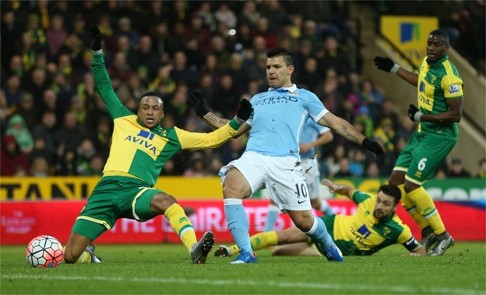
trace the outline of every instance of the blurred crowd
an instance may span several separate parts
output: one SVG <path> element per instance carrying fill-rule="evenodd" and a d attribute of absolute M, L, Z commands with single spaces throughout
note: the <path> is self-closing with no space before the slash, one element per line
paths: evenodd
<path fill-rule="evenodd" d="M 397 113 L 390 98 L 386 97 L 371 80 L 361 75 L 348 50 L 350 43 L 361 43 L 349 24 L 349 2 L 340 0 L 307 2 L 270 0 L 266 1 L 62 1 L 2 1 L 1 48 L 1 83 L 0 112 L 2 145 L 1 154 L 1 176 L 47 176 L 100 175 L 109 153 L 113 123 L 95 89 L 90 67 L 91 62 L 90 41 L 85 32 L 89 24 L 97 24 L 102 32 L 106 65 L 114 87 L 122 103 L 136 113 L 139 95 L 151 89 L 163 94 L 166 114 L 161 124 L 165 127 L 176 126 L 191 131 L 206 132 L 210 130 L 186 104 L 189 91 L 197 88 L 202 89 L 212 110 L 228 118 L 234 116 L 239 100 L 267 90 L 265 69 L 267 49 L 279 46 L 288 49 L 293 55 L 296 67 L 293 81 L 315 93 L 329 110 L 351 122 L 368 137 L 378 139 L 387 153 L 383 159 L 377 159 L 362 148 L 337 136 L 333 142 L 321 148 L 318 154 L 323 177 L 388 177 L 396 158 L 415 128 L 406 115 Z M 172 158 L 163 169 L 162 175 L 207 176 L 216 175 L 222 165 L 240 156 L 245 149 L 246 137 L 230 141 L 218 149 L 192 152 L 185 151 Z M 447 176 L 469 177 L 458 158 L 437 171 Z M 484 177 L 485 163 L 482 159 L 480 175 Z M 460 169 L 455 166 L 459 160 Z"/>

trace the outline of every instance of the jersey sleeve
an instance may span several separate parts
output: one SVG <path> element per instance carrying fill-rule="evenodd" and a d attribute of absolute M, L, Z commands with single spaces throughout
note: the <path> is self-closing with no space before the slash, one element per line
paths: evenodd
<path fill-rule="evenodd" d="M 92 66 L 92 70 L 97 91 L 100 95 L 110 115 L 113 119 L 124 116 L 134 114 L 129 110 L 121 103 L 114 90 L 112 84 L 105 66 L 104 58 L 102 53 L 98 54 L 93 54 Z"/>
<path fill-rule="evenodd" d="M 421 245 L 413 236 L 410 229 L 407 225 L 403 225 L 403 229 L 402 233 L 401 233 L 398 238 L 396 242 L 402 244 L 405 248 L 411 252 L 414 251 L 420 247 Z"/>
<path fill-rule="evenodd" d="M 234 120 L 232 120 L 220 128 L 209 133 L 203 133 L 191 132 L 178 128 L 174 128 L 175 130 L 181 146 L 181 149 L 185 150 L 192 149 L 197 149 L 214 148 L 218 147 L 233 137 L 240 126 L 241 125 Z"/>
<path fill-rule="evenodd" d="M 352 197 L 352 201 L 357 204 L 360 204 L 362 202 L 368 200 L 366 199 L 370 199 L 370 195 L 367 194 L 363 192 L 357 190 L 353 193 Z"/>
<path fill-rule="evenodd" d="M 459 98 L 463 96 L 463 81 L 458 76 L 451 74 L 447 74 L 449 75 L 444 76 L 441 82 L 441 86 L 444 92 L 444 95 L 446 99 L 451 98 Z"/>
<path fill-rule="evenodd" d="M 316 122 L 318 122 L 325 114 L 329 112 L 324 105 L 317 96 L 313 93 L 309 91 L 306 91 L 308 97 L 307 104 L 309 113 L 311 118 Z"/>

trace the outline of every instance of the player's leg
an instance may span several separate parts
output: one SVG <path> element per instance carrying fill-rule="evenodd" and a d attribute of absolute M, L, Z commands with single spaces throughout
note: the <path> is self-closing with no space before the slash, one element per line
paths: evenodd
<path fill-rule="evenodd" d="M 243 205 L 243 199 L 250 197 L 252 193 L 262 188 L 264 183 L 265 170 L 263 164 L 265 160 L 263 156 L 256 153 L 249 152 L 245 152 L 240 158 L 231 162 L 220 170 L 221 178 L 223 185 L 224 209 L 227 225 L 235 242 L 240 249 L 240 255 L 230 263 L 236 264 L 245 263 L 256 263 L 257 261 L 252 248 L 249 233 L 249 222 L 248 217 Z"/>
<path fill-rule="evenodd" d="M 319 251 L 323 253 L 329 261 L 343 262 L 343 256 L 341 252 L 335 244 L 327 230 L 326 226 L 321 218 L 313 216 L 311 211 L 292 211 L 288 210 L 289 215 L 293 221 L 295 225 L 307 235 L 316 245 Z"/>
<path fill-rule="evenodd" d="M 243 174 L 237 168 L 231 168 L 224 178 L 223 185 L 224 206 L 224 210 L 228 227 L 234 239 L 240 250 L 240 255 L 232 262 L 236 264 L 243 263 L 256 263 L 256 259 L 252 248 L 249 233 L 249 220 L 243 205 L 243 199 L 251 195 L 251 188 Z"/>
<path fill-rule="evenodd" d="M 268 190 L 270 196 L 278 205 L 281 209 L 286 211 L 296 226 L 314 241 L 322 252 L 325 253 L 328 260 L 339 261 L 343 261 L 342 256 L 333 241 L 327 230 L 326 226 L 322 220 L 314 216 L 311 210 L 309 194 L 305 179 L 301 167 L 296 166 L 296 160 L 290 157 L 282 159 L 272 159 L 273 163 L 268 171 L 266 186 L 273 188 Z"/>
<path fill-rule="evenodd" d="M 289 244 L 304 242 L 308 242 L 308 236 L 299 229 L 295 227 L 291 227 L 286 229 L 278 231 L 272 231 L 259 233 L 251 236 L 251 241 L 252 249 L 255 251 L 269 247 L 273 246 Z M 230 246 L 226 246 L 222 245 L 215 253 L 215 256 L 222 257 L 228 256 L 235 255 L 239 253 L 239 247 L 235 244 Z"/>
<path fill-rule="evenodd" d="M 268 207 L 267 219 L 266 217 L 264 232 L 268 232 L 273 230 L 276 222 L 278 218 L 280 211 L 280 210 L 276 204 L 271 200 L 270 199 L 269 209 Z"/>
<path fill-rule="evenodd" d="M 78 263 L 100 263 L 101 259 L 95 255 L 94 250 L 94 245 L 91 244 L 91 240 L 81 235 L 74 232 L 71 232 L 68 242 L 64 248 L 64 260 L 67 264 Z"/>
<path fill-rule="evenodd" d="M 419 145 L 418 135 L 414 134 L 407 145 L 403 149 L 400 154 L 395 163 L 395 166 L 389 178 L 389 183 L 393 184 L 398 186 L 402 194 L 401 203 L 402 206 L 409 214 L 419 226 L 422 231 L 427 231 L 426 228 L 429 228 L 429 224 L 418 209 L 416 205 L 409 197 L 404 189 L 405 177 L 413 158 L 413 152 Z M 422 241 L 426 237 L 422 234 Z"/>
<path fill-rule="evenodd" d="M 318 210 L 324 214 L 324 215 L 329 216 L 335 215 L 335 213 L 333 209 L 326 200 L 323 199 L 319 197 L 312 199 L 311 200 L 311 204 L 312 208 Z"/>
<path fill-rule="evenodd" d="M 98 184 L 88 199 L 88 202 L 80 213 L 76 220 L 66 246 L 64 248 L 64 259 L 66 263 L 97 263 L 102 262 L 100 258 L 96 256 L 94 252 L 95 248 L 91 243 L 104 232 L 112 228 L 116 221 L 116 212 L 113 208 L 113 190 L 114 188 L 110 182 L 106 182 L 102 180 Z"/>
<path fill-rule="evenodd" d="M 311 158 L 302 160 L 302 170 L 304 171 L 304 175 L 310 198 L 312 208 L 313 208 L 321 212 L 325 215 L 335 215 L 334 211 L 327 201 L 321 197 L 321 193 L 320 174 L 319 169 L 318 162 L 316 158 Z"/>
<path fill-rule="evenodd" d="M 320 256 L 319 252 L 312 246 L 313 245 L 308 243 L 302 242 L 298 243 L 285 245 L 281 245 L 274 247 L 272 251 L 272 255 L 277 256 Z"/>
<path fill-rule="evenodd" d="M 179 205 L 174 197 L 158 190 L 146 188 L 142 190 L 135 198 L 134 218 L 140 221 L 148 220 L 158 215 L 164 215 L 175 233 L 177 233 L 183 244 L 191 255 L 192 262 L 198 264 L 205 263 L 207 256 L 213 246 L 214 240 L 213 232 L 206 232 L 198 243 L 193 224 L 185 213 L 184 209 Z"/>
<path fill-rule="evenodd" d="M 446 230 L 443 222 L 430 194 L 422 187 L 423 183 L 433 176 L 438 166 L 454 146 L 456 142 L 425 135 L 421 139 L 420 144 L 414 149 L 414 156 L 411 162 L 405 178 L 405 184 L 404 188 L 408 197 L 417 207 L 417 209 L 433 230 L 436 237 L 434 244 L 429 248 L 428 255 L 432 256 L 441 255 L 453 244 L 453 239 Z"/>

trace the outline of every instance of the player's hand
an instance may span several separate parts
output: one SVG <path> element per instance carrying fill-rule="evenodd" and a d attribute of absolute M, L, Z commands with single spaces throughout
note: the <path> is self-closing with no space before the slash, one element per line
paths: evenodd
<path fill-rule="evenodd" d="M 371 151 L 379 158 L 383 157 L 384 156 L 384 152 L 382 148 L 379 143 L 373 140 L 371 140 L 367 138 L 365 138 L 362 143 L 362 146 Z"/>
<path fill-rule="evenodd" d="M 387 57 L 383 57 L 376 56 L 373 60 L 374 63 L 377 68 L 386 72 L 395 73 L 398 71 L 399 67 L 399 65 L 397 64 L 391 59 Z"/>
<path fill-rule="evenodd" d="M 201 118 L 203 118 L 209 111 L 206 100 L 205 99 L 204 92 L 199 90 L 195 90 L 191 92 L 189 96 L 188 103 L 191 107 L 193 107 L 197 115 Z"/>
<path fill-rule="evenodd" d="M 411 104 L 410 105 L 408 111 L 408 115 L 411 120 L 415 122 L 420 122 L 420 118 L 422 117 L 423 113 L 419 111 L 419 110 L 415 105 Z"/>
<path fill-rule="evenodd" d="M 335 186 L 333 182 L 328 179 L 324 179 L 326 178 L 322 179 L 321 183 L 329 188 L 329 190 L 332 194 L 335 190 Z"/>
<path fill-rule="evenodd" d="M 309 143 L 303 143 L 299 145 L 299 152 L 302 153 L 300 154 L 305 153 L 312 149 L 312 145 Z"/>
<path fill-rule="evenodd" d="M 98 26 L 94 25 L 90 25 L 92 26 L 89 26 L 88 31 L 87 33 L 90 38 L 91 36 L 92 42 L 92 49 L 93 51 L 97 51 L 101 49 L 102 47 L 102 37 L 99 29 Z"/>
<path fill-rule="evenodd" d="M 236 117 L 240 120 L 244 122 L 245 121 L 249 118 L 253 111 L 253 108 L 250 102 L 246 99 L 242 99 L 241 101 L 240 99 L 240 104 L 238 112 Z"/>

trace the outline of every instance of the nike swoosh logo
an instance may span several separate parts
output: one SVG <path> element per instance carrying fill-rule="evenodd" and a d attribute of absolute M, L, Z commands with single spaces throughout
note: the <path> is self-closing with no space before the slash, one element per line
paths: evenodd
<path fill-rule="evenodd" d="M 301 204 L 305 202 L 306 200 L 302 201 L 297 201 L 298 204 Z"/>

